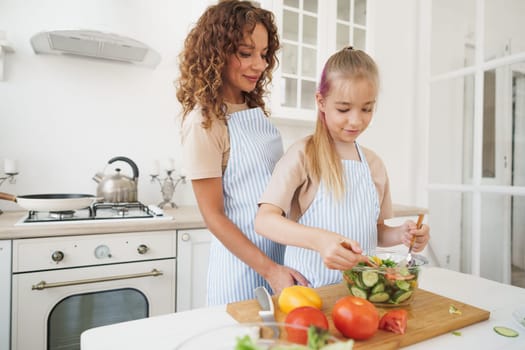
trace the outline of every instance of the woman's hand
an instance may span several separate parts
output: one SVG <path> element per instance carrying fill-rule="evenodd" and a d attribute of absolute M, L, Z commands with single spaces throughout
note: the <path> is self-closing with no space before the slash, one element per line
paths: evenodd
<path fill-rule="evenodd" d="M 410 220 L 408 220 L 401 225 L 401 229 L 402 233 L 401 238 L 402 243 L 408 247 L 410 246 L 410 242 L 413 236 L 415 239 L 413 249 L 414 252 L 419 252 L 423 250 L 426 246 L 430 238 L 429 233 L 430 229 L 428 225 L 423 224 L 420 229 L 418 229 L 415 222 Z"/>
<path fill-rule="evenodd" d="M 271 269 L 268 269 L 267 276 L 263 276 L 270 285 L 274 294 L 277 295 L 286 287 L 297 285 L 308 286 L 309 282 L 301 273 L 296 270 L 286 266 L 277 264 L 274 264 Z"/>
<path fill-rule="evenodd" d="M 331 236 L 327 236 L 325 232 L 320 234 L 320 242 L 318 250 L 326 267 L 330 269 L 347 270 L 352 268 L 360 262 L 364 262 L 368 261 L 368 258 L 362 254 L 362 250 L 358 242 L 333 233 Z"/>

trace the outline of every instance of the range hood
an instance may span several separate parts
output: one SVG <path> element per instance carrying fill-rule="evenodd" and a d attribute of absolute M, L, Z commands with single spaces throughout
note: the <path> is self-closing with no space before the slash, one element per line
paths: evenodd
<path fill-rule="evenodd" d="M 126 37 L 111 33 L 107 33 L 93 30 L 56 30 L 54 31 L 45 31 L 35 34 L 31 39 L 31 44 L 35 53 L 69 54 L 74 55 L 132 63 L 152 67 L 156 67 L 161 59 L 159 54 L 149 46 L 139 41 Z"/>

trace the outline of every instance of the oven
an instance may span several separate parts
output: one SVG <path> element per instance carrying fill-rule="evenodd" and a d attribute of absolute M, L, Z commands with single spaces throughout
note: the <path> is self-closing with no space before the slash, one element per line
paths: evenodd
<path fill-rule="evenodd" d="M 175 312 L 176 288 L 176 230 L 167 231 L 114 233 L 91 235 L 63 236 L 21 239 L 12 240 L 12 263 L 11 350 L 80 350 L 80 334 L 86 329 L 109 324 Z"/>

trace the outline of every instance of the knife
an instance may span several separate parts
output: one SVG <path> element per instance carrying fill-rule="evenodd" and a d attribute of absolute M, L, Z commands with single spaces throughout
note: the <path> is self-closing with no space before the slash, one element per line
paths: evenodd
<path fill-rule="evenodd" d="M 276 323 L 274 315 L 274 304 L 272 298 L 267 289 L 263 286 L 255 288 L 254 292 L 257 300 L 261 308 L 259 312 L 260 316 L 264 322 L 269 322 Z M 278 338 L 280 334 L 279 326 L 274 325 L 274 326 L 269 327 L 273 329 L 274 334 L 274 338 Z"/>

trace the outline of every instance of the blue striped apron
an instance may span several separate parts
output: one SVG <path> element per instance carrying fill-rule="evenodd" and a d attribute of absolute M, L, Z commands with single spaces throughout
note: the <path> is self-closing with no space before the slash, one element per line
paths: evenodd
<path fill-rule="evenodd" d="M 230 141 L 230 155 L 223 178 L 223 189 L 225 212 L 231 221 L 258 247 L 270 258 L 280 264 L 283 264 L 285 247 L 257 234 L 254 229 L 254 220 L 258 207 L 257 203 L 267 184 L 276 163 L 282 155 L 283 151 L 280 133 L 269 121 L 260 108 L 255 108 L 237 112 L 230 115 L 227 123 Z M 254 298 L 253 292 L 255 287 L 264 286 L 270 290 L 269 285 L 260 275 L 225 248 L 219 240 L 213 237 L 211 242 L 208 274 L 207 297 L 208 305 L 224 304 Z"/>
<path fill-rule="evenodd" d="M 324 229 L 335 232 L 358 242 L 365 253 L 371 252 L 377 247 L 377 221 L 379 214 L 379 204 L 377 192 L 365 157 L 358 144 L 355 143 L 361 161 L 342 160 L 344 172 L 346 192 L 341 200 L 336 199 L 321 181 L 313 202 L 297 222 L 305 225 Z M 306 277 L 314 288 L 330 284 L 338 283 L 342 280 L 341 271 L 326 268 L 319 253 L 313 250 L 288 245 L 285 256 L 285 265 L 296 269 Z"/>

